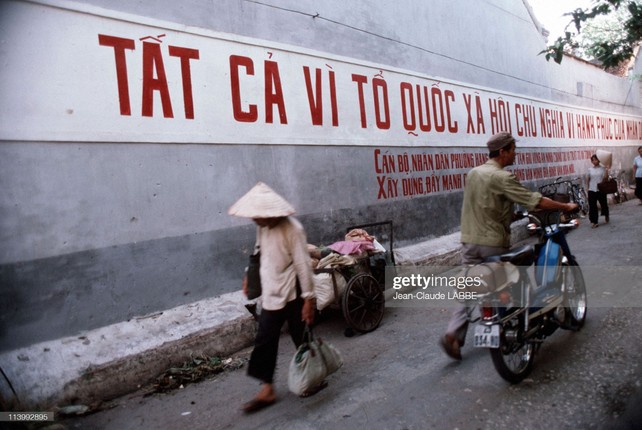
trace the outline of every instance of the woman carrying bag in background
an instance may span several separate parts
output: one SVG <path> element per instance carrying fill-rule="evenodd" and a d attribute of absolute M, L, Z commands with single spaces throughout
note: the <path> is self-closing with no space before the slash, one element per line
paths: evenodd
<path fill-rule="evenodd" d="M 599 219 L 598 212 L 598 202 L 599 202 L 601 213 L 605 218 L 605 223 L 609 223 L 609 210 L 607 200 L 607 194 L 599 190 L 598 184 L 604 181 L 608 178 L 608 169 L 601 165 L 597 155 L 593 154 L 590 159 L 593 166 L 588 169 L 588 187 L 589 219 L 592 225 L 592 228 L 597 228 Z"/>

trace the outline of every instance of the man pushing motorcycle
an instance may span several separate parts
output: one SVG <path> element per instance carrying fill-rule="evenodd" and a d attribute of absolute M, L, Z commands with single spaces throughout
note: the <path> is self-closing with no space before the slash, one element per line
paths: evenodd
<path fill-rule="evenodd" d="M 538 192 L 533 192 L 524 187 L 512 173 L 503 169 L 514 163 L 516 152 L 516 140 L 510 133 L 502 132 L 494 135 L 488 140 L 489 160 L 484 164 L 474 168 L 467 175 L 461 214 L 461 264 L 479 264 L 487 257 L 508 252 L 510 244 L 510 226 L 513 216 L 513 204 L 519 204 L 527 209 L 560 210 L 566 212 L 576 211 L 579 206 L 575 203 L 561 203 L 543 196 Z M 461 348 L 464 344 L 468 326 L 468 307 L 463 303 L 454 309 L 445 334 L 439 342 L 447 354 L 454 359 L 461 360 Z"/>

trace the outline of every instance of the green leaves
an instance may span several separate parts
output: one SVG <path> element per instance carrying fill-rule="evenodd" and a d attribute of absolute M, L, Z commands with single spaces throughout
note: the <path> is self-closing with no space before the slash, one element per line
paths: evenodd
<path fill-rule="evenodd" d="M 615 67 L 633 56 L 635 47 L 642 41 L 642 2 L 638 0 L 597 0 L 593 7 L 586 9 L 577 9 L 566 14 L 571 17 L 568 27 L 572 26 L 577 32 L 567 31 L 564 36 L 559 38 L 538 54 L 544 54 L 546 61 L 553 59 L 557 64 L 561 63 L 565 54 L 572 54 L 588 60 L 596 59 L 601 62 L 603 69 Z"/>
<path fill-rule="evenodd" d="M 566 51 L 572 49 L 578 45 L 573 41 L 571 33 L 566 32 L 564 37 L 559 37 L 552 45 L 548 46 L 545 50 L 541 51 L 538 55 L 544 54 L 547 61 L 553 59 L 556 63 L 560 64 Z"/>

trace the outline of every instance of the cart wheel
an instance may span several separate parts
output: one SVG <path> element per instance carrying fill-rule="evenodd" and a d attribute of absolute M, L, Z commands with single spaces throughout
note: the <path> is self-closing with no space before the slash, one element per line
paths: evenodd
<path fill-rule="evenodd" d="M 383 290 L 375 278 L 369 274 L 361 273 L 351 278 L 348 283 L 342 299 L 342 305 L 344 317 L 350 327 L 362 333 L 366 333 L 375 330 L 379 325 L 383 317 L 385 304 L 385 299 Z"/>

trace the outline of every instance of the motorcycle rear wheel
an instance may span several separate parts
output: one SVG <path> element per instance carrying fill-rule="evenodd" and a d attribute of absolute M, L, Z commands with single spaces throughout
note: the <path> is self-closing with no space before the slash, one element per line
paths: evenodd
<path fill-rule="evenodd" d="M 585 322 L 587 310 L 587 297 L 584 279 L 580 268 L 576 261 L 573 260 L 569 263 L 563 263 L 563 281 L 565 314 L 567 315 L 566 328 L 571 330 L 578 331 L 582 328 Z"/>
<path fill-rule="evenodd" d="M 502 378 L 513 384 L 517 384 L 524 380 L 532 371 L 535 356 L 536 348 L 533 343 L 507 342 L 502 333 L 502 339 L 500 342 L 500 347 L 489 350 L 495 368 Z"/>

